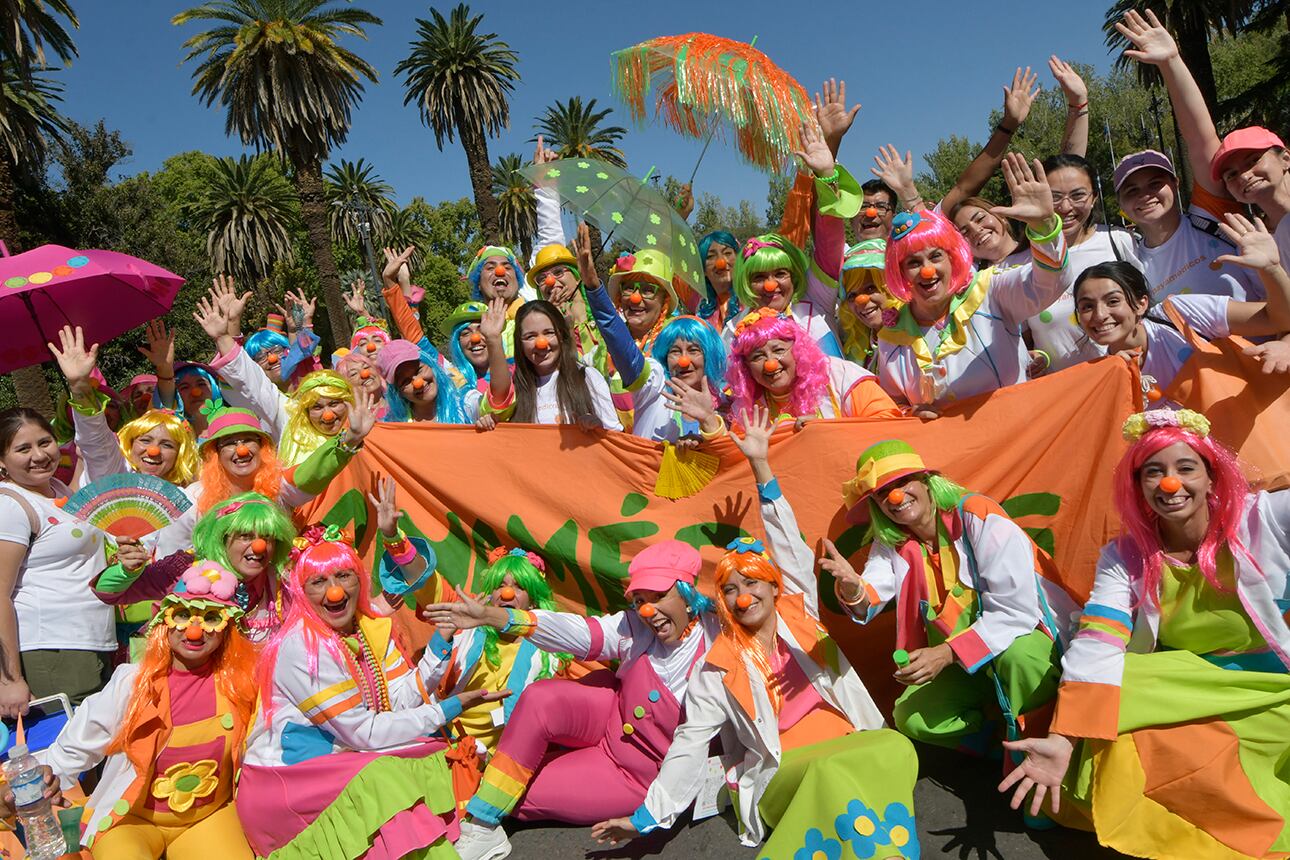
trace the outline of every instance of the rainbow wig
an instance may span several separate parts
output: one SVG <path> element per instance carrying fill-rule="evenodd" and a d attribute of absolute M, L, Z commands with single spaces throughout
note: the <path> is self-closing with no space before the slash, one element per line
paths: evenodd
<path fill-rule="evenodd" d="M 1238 530 L 1246 497 L 1251 491 L 1236 454 L 1211 437 L 1180 426 L 1160 426 L 1147 430 L 1126 452 L 1117 466 L 1114 477 L 1114 500 L 1123 525 L 1123 532 L 1115 541 L 1131 577 L 1141 578 L 1143 600 L 1158 606 L 1164 551 L 1157 523 L 1158 517 L 1146 500 L 1140 487 L 1140 472 L 1145 462 L 1160 450 L 1180 442 L 1192 448 L 1205 462 L 1212 484 L 1207 499 L 1209 521 L 1206 533 L 1196 553 L 1197 562 L 1206 580 L 1218 590 L 1227 590 L 1217 576 L 1217 555 L 1225 546 L 1234 553 L 1240 552 L 1257 568 L 1257 564 L 1239 539 Z"/>
<path fill-rule="evenodd" d="M 290 342 L 283 333 L 267 328 L 261 328 L 244 339 L 243 348 L 252 360 L 257 360 L 264 352 L 274 349 L 281 349 L 284 354 L 290 349 Z"/>
<path fill-rule="evenodd" d="M 186 486 L 196 478 L 200 467 L 200 463 L 196 440 L 190 423 L 171 410 L 150 409 L 137 418 L 122 426 L 117 434 L 122 451 L 128 462 L 132 456 L 131 449 L 137 438 L 159 427 L 163 428 L 177 445 L 176 461 L 168 473 L 162 477 L 166 480 L 179 486 Z"/>
<path fill-rule="evenodd" d="M 687 315 L 673 318 L 661 329 L 651 347 L 651 355 L 663 367 L 665 375 L 670 378 L 667 359 L 668 352 L 677 340 L 697 344 L 704 354 L 704 374 L 714 395 L 720 392 L 724 386 L 727 367 L 727 352 L 724 342 L 712 325 L 697 317 Z"/>
<path fill-rule="evenodd" d="M 309 420 L 308 412 L 320 399 L 333 399 L 345 401 L 352 409 L 354 402 L 353 390 L 348 381 L 337 372 L 326 370 L 317 370 L 306 375 L 289 399 L 287 405 L 288 419 L 280 441 L 279 454 L 284 465 L 290 467 L 300 463 L 329 438 L 317 430 Z"/>
<path fill-rule="evenodd" d="M 432 422 L 446 424 L 467 424 L 471 423 L 467 416 L 462 392 L 441 365 L 437 353 L 426 350 L 424 338 L 419 349 L 419 362 L 431 369 L 437 386 L 435 401 L 436 411 Z M 388 410 L 383 420 L 393 422 L 405 422 L 412 421 L 411 412 L 407 402 L 394 384 L 386 384 L 385 395 Z"/>
<path fill-rule="evenodd" d="M 972 281 L 973 257 L 967 241 L 947 218 L 932 211 L 924 210 L 906 217 L 914 222 L 913 228 L 902 231 L 898 225 L 894 228 L 886 249 L 885 271 L 887 291 L 902 301 L 908 302 L 912 294 L 911 284 L 904 271 L 906 259 L 914 252 L 934 247 L 943 250 L 951 258 L 951 277 L 953 284 L 950 293 L 956 295 L 966 289 Z"/>
<path fill-rule="evenodd" d="M 480 282 L 483 265 L 486 259 L 495 256 L 504 256 L 514 270 L 517 283 L 522 289 L 525 283 L 525 273 L 512 249 L 498 246 L 484 246 L 477 251 L 472 260 L 467 271 L 467 279 L 471 285 L 471 299 L 476 300 L 486 300 L 480 288 Z"/>
<path fill-rule="evenodd" d="M 700 239 L 697 245 L 700 262 L 705 264 L 709 249 L 714 244 L 719 244 L 732 249 L 736 252 L 736 264 L 739 255 L 740 245 L 733 235 L 727 231 L 717 230 L 707 234 Z M 707 278 L 705 269 L 705 282 L 707 289 L 707 294 L 701 302 L 696 312 L 698 316 L 706 318 L 716 314 L 719 299 L 715 287 Z M 726 305 L 726 319 L 735 318 L 740 308 L 739 300 L 733 288 L 733 278 L 732 287 Z"/>
<path fill-rule="evenodd" d="M 812 415 L 828 390 L 828 359 L 807 332 L 790 317 L 783 315 L 764 315 L 754 323 L 745 326 L 742 321 L 736 328 L 736 334 L 730 350 L 732 359 L 727 370 L 727 379 L 732 395 L 731 414 L 737 418 L 745 411 L 749 411 L 763 394 L 761 387 L 752 377 L 746 363 L 749 355 L 773 339 L 791 342 L 795 368 L 794 386 L 789 401 L 789 408 L 794 416 Z"/>
<path fill-rule="evenodd" d="M 234 496 L 199 518 L 193 529 L 193 545 L 196 558 L 214 561 L 236 573 L 227 553 L 227 542 L 230 536 L 249 534 L 275 541 L 271 562 L 276 570 L 281 571 L 287 560 L 296 531 L 288 513 L 281 506 L 262 495 L 251 492 Z"/>
<path fill-rule="evenodd" d="M 508 574 L 512 579 L 515 587 L 526 592 L 533 608 L 554 611 L 560 610 L 545 576 L 545 562 L 535 554 L 516 549 L 507 552 L 498 547 L 490 556 L 491 564 L 475 578 L 474 587 L 479 592 L 490 594 L 502 586 Z M 549 678 L 574 659 L 570 654 L 539 652 L 540 668 L 537 678 Z M 481 631 L 484 636 L 483 656 L 492 668 L 500 666 L 498 643 L 499 632 L 495 627 L 485 625 Z"/>
<path fill-rule="evenodd" d="M 773 674 L 770 657 L 755 636 L 735 620 L 721 593 L 732 574 L 737 573 L 748 578 L 771 583 L 777 587 L 776 603 L 784 591 L 782 574 L 764 549 L 761 541 L 750 538 L 741 538 L 730 544 L 729 550 L 717 563 L 715 576 L 716 604 L 722 630 L 720 635 L 730 640 L 739 651 L 748 653 L 761 673 L 774 710 L 778 713 L 782 703 L 782 695 L 777 684 L 772 682 Z"/>
<path fill-rule="evenodd" d="M 737 256 L 732 282 L 732 291 L 745 308 L 751 309 L 762 306 L 761 296 L 755 294 L 749 282 L 753 274 L 784 268 L 791 272 L 793 287 L 791 304 L 797 303 L 805 292 L 807 281 L 808 262 L 805 253 L 788 239 L 777 233 L 768 233 L 748 239 Z"/>

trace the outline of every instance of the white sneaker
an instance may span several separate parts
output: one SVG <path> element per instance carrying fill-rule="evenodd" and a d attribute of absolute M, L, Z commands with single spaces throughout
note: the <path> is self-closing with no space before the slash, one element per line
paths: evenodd
<path fill-rule="evenodd" d="M 502 826 L 490 827 L 477 823 L 472 819 L 467 818 L 460 823 L 460 837 L 453 846 L 462 860 L 501 860 L 511 854 L 512 846 Z"/>

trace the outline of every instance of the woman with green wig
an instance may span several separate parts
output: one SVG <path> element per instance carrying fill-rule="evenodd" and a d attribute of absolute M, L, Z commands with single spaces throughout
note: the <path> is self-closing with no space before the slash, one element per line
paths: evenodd
<path fill-rule="evenodd" d="M 195 560 L 212 561 L 233 572 L 239 578 L 234 599 L 245 613 L 239 623 L 252 642 L 262 642 L 279 627 L 284 616 L 283 597 L 278 581 L 297 533 L 285 508 L 259 493 L 250 492 L 233 496 L 198 519 L 193 532 L 193 550 L 177 552 L 150 563 L 148 551 L 139 544 L 122 544 L 116 561 L 91 582 L 91 588 L 100 601 L 110 605 L 126 605 L 141 601 L 161 600 Z"/>

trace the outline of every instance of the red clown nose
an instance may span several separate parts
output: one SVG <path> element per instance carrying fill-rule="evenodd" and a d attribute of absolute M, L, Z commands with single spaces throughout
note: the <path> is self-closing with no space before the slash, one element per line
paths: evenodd
<path fill-rule="evenodd" d="M 544 336 L 538 336 L 534 341 L 534 348 L 537 350 L 544 350 L 549 349 L 550 343 L 549 339 Z"/>
<path fill-rule="evenodd" d="M 330 423 L 336 420 L 337 415 L 332 409 L 325 409 L 320 416 L 323 423 Z"/>
<path fill-rule="evenodd" d="M 864 215 L 869 218 L 876 218 L 878 215 L 878 211 L 875 207 L 871 207 L 866 208 Z"/>
<path fill-rule="evenodd" d="M 364 380 L 371 378 L 371 372 L 368 368 L 364 368 L 360 370 L 359 377 Z"/>
<path fill-rule="evenodd" d="M 886 499 L 890 505 L 897 506 L 903 503 L 906 497 L 906 493 L 901 489 L 897 488 L 890 491 L 887 495 Z"/>
<path fill-rule="evenodd" d="M 325 601 L 329 603 L 339 603 L 346 598 L 346 594 L 343 588 L 338 585 L 329 586 L 324 595 Z"/>
<path fill-rule="evenodd" d="M 372 341 L 370 341 L 366 344 L 365 349 L 369 354 L 377 352 L 378 347 L 376 343 Z"/>
<path fill-rule="evenodd" d="M 639 616 L 644 619 L 649 619 L 653 617 L 657 614 L 657 608 L 652 604 L 644 604 L 638 608 L 638 612 Z"/>
<path fill-rule="evenodd" d="M 250 542 L 250 548 L 253 553 L 258 555 L 267 552 L 268 544 L 266 540 L 262 538 L 256 538 Z"/>
<path fill-rule="evenodd" d="M 543 282 L 545 286 L 549 288 L 556 286 L 557 280 L 553 274 L 548 273 L 545 277 Z"/>
<path fill-rule="evenodd" d="M 714 271 L 726 271 L 729 267 L 729 261 L 723 257 L 719 257 L 714 261 L 713 265 Z"/>
<path fill-rule="evenodd" d="M 919 276 L 926 281 L 933 279 L 937 273 L 936 269 L 930 265 L 923 265 L 919 271 Z"/>
<path fill-rule="evenodd" d="M 200 641 L 203 637 L 203 630 L 199 624 L 191 622 L 184 632 L 185 639 L 192 642 Z"/>
<path fill-rule="evenodd" d="M 145 453 L 149 456 L 155 458 L 160 456 L 161 450 L 159 447 L 154 445 L 147 448 Z"/>
<path fill-rule="evenodd" d="M 500 589 L 499 594 L 500 599 L 508 601 L 516 599 L 516 591 L 513 587 L 505 586 Z"/>
<path fill-rule="evenodd" d="M 773 374 L 779 371 L 782 367 L 781 362 L 773 358 L 769 358 L 763 364 L 762 369 L 764 374 Z"/>

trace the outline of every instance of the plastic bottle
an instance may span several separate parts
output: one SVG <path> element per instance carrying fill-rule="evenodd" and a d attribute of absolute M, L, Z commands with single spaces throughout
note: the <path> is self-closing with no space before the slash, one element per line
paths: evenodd
<path fill-rule="evenodd" d="M 14 794 L 14 801 L 18 818 L 23 827 L 28 856 L 32 860 L 55 860 L 68 851 L 58 817 L 45 797 L 43 771 L 36 759 L 29 754 L 26 744 L 16 744 L 11 750 L 3 768 L 5 777 Z"/>
<path fill-rule="evenodd" d="M 898 668 L 903 668 L 909 665 L 910 659 L 908 652 L 904 649 L 899 649 L 893 652 L 893 661 Z"/>

